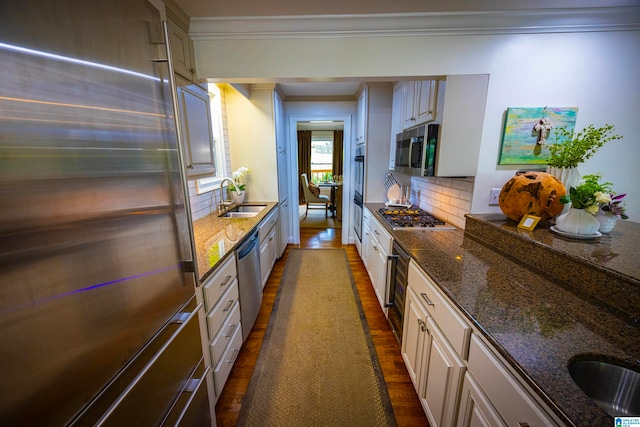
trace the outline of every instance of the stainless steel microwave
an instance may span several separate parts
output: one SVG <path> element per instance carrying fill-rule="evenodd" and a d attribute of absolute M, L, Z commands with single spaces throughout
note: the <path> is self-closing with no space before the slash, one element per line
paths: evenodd
<path fill-rule="evenodd" d="M 396 146 L 395 171 L 409 175 L 422 176 L 424 149 L 424 140 L 427 127 L 423 125 L 397 134 L 396 139 Z"/>
<path fill-rule="evenodd" d="M 396 160 L 394 170 L 398 172 L 413 176 L 434 176 L 435 171 L 436 153 L 439 131 L 439 124 L 432 124 L 417 127 L 396 135 Z"/>

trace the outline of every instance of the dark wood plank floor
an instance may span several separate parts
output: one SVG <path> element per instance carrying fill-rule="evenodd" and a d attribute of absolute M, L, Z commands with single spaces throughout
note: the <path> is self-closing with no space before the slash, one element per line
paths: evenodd
<path fill-rule="evenodd" d="M 312 248 L 345 248 L 377 353 L 391 400 L 398 426 L 428 426 L 428 422 L 403 362 L 399 347 L 381 310 L 364 266 L 354 245 L 341 245 L 341 229 L 321 229 L 301 228 L 301 245 L 289 245 L 282 258 L 278 260 L 264 289 L 263 302 L 255 326 L 243 346 L 216 406 L 216 415 L 218 427 L 235 426 L 236 422 L 260 349 L 289 251 L 291 247 Z"/>

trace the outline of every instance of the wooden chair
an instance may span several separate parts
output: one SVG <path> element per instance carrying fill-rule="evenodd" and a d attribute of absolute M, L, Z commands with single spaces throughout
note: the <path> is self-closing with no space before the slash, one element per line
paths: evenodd
<path fill-rule="evenodd" d="M 325 213 L 325 217 L 328 217 L 328 214 L 330 202 L 330 198 L 324 195 L 315 196 L 310 190 L 307 176 L 304 172 L 301 176 L 301 184 L 303 188 L 303 195 L 306 206 L 306 209 L 304 217 L 307 218 L 308 210 L 310 205 L 317 205 L 321 204 L 324 205 Z"/>

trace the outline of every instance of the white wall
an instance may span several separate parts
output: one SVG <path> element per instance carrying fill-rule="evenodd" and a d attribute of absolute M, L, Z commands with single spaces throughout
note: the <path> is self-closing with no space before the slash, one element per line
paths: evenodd
<path fill-rule="evenodd" d="M 249 87 L 249 99 L 229 85 L 226 90 L 227 121 L 229 140 L 229 147 L 232 171 L 242 166 L 249 168 L 252 171 L 243 178 L 246 184 L 246 202 L 278 202 L 277 164 L 274 117 L 273 90 L 275 85 L 258 85 Z"/>
<path fill-rule="evenodd" d="M 497 166 L 504 112 L 508 107 L 547 106 L 579 106 L 576 128 L 580 129 L 591 123 L 597 126 L 612 123 L 624 138 L 605 147 L 579 169 L 583 173 L 603 172 L 605 180 L 613 182 L 617 191 L 629 193 L 627 207 L 632 220 L 640 222 L 640 194 L 633 184 L 640 182 L 640 145 L 636 142 L 640 131 L 640 121 L 635 117 L 640 108 L 640 31 L 634 31 L 542 34 L 468 35 L 427 35 L 392 37 L 355 37 L 210 40 L 195 40 L 198 73 L 202 76 L 225 79 L 342 78 L 358 78 L 488 73 L 490 79 L 479 165 L 474 187 L 471 212 L 500 212 L 497 207 L 488 206 L 489 188 L 502 186 L 518 168 Z"/>

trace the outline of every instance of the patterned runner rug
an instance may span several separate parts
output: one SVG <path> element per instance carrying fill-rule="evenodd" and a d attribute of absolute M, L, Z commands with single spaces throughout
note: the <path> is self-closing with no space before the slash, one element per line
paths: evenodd
<path fill-rule="evenodd" d="M 396 426 L 396 421 L 346 254 L 345 249 L 291 249 L 259 356 L 238 420 L 237 426 Z"/>

